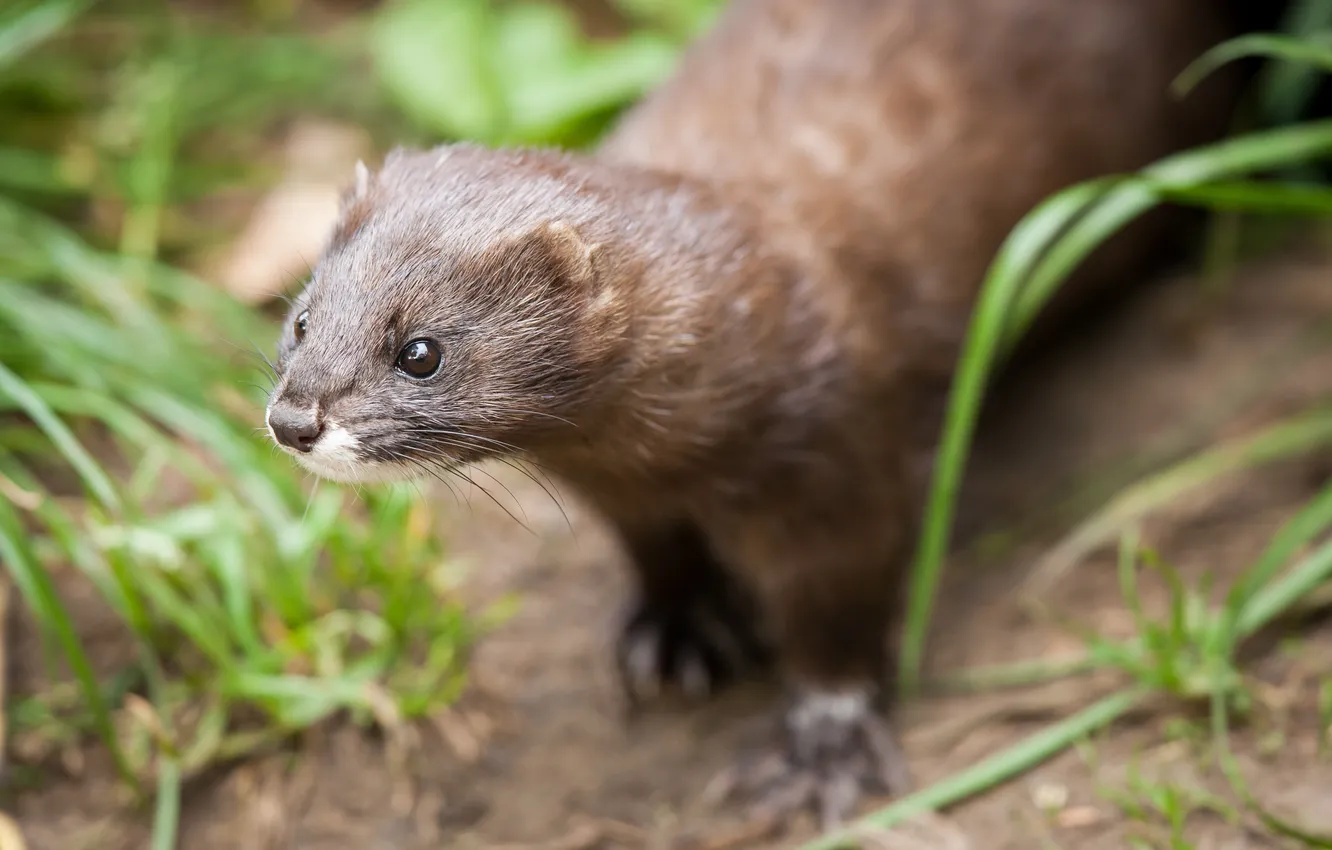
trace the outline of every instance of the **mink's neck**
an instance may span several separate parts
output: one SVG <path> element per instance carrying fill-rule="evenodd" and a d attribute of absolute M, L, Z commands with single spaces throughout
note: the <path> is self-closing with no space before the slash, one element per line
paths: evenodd
<path fill-rule="evenodd" d="M 642 171 L 627 174 L 612 164 L 619 185 L 602 228 L 610 282 L 625 311 L 616 355 L 599 381 L 594 400 L 581 418 L 582 438 L 547 460 L 555 467 L 607 467 L 607 474 L 655 474 L 667 466 L 687 470 L 760 422 L 768 421 L 784 393 L 801 380 L 792 358 L 792 348 L 818 319 L 816 305 L 797 303 L 809 293 L 796 283 L 799 270 L 764 242 L 757 216 L 742 204 L 731 203 L 712 188 Z"/>

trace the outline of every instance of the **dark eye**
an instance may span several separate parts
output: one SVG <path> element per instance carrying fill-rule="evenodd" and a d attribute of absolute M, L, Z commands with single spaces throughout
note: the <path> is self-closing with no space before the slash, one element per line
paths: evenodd
<path fill-rule="evenodd" d="M 425 339 L 417 339 L 406 344 L 399 354 L 395 364 L 397 369 L 408 376 L 417 379 L 429 378 L 436 373 L 440 366 L 442 358 L 439 348 L 435 342 Z"/>
<path fill-rule="evenodd" d="M 309 320 L 309 310 L 303 310 L 296 318 L 293 324 L 294 339 L 298 342 L 302 341 L 308 328 Z"/>

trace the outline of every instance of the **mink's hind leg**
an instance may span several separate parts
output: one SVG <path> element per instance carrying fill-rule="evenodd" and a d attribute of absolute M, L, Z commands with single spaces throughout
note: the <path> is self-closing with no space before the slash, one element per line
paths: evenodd
<path fill-rule="evenodd" d="M 757 753 L 744 754 L 713 784 L 714 795 L 749 800 L 763 817 L 782 818 L 804 808 L 816 810 L 825 829 L 840 825 L 866 793 L 904 794 L 911 786 L 906 761 L 885 713 L 892 696 L 889 630 L 898 613 L 901 571 L 889 521 L 875 530 L 835 523 L 822 527 L 771 519 L 750 525 L 735 539 L 739 560 L 755 577 L 759 601 L 773 625 L 775 650 L 787 687 L 787 701 L 779 710 L 780 731 L 773 745 Z"/>
<path fill-rule="evenodd" d="M 745 671 L 768 660 L 768 647 L 760 637 L 752 597 L 721 567 L 699 529 L 691 521 L 683 520 L 665 524 L 621 526 L 620 531 L 638 581 L 637 595 L 622 628 L 616 655 L 623 684 L 632 704 L 656 695 L 664 685 L 675 685 L 691 696 L 709 695 Z"/>

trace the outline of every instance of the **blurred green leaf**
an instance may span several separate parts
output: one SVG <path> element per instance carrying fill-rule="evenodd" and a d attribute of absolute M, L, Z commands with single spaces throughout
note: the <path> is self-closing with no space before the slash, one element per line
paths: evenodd
<path fill-rule="evenodd" d="M 1242 58 L 1259 56 L 1308 65 L 1325 72 L 1332 72 L 1332 32 L 1309 33 L 1302 37 L 1268 34 L 1255 34 L 1238 37 L 1224 42 L 1210 49 L 1186 68 L 1175 80 L 1172 87 L 1179 97 L 1192 90 L 1203 79 L 1221 67 Z"/>
<path fill-rule="evenodd" d="M 373 46 L 376 64 L 384 84 L 415 120 L 434 134 L 449 139 L 470 139 L 492 144 L 543 144 L 573 137 L 582 122 L 629 104 L 669 74 L 677 59 L 679 45 L 664 34 L 643 30 L 609 42 L 593 42 L 584 36 L 569 9 L 550 2 L 527 2 L 498 6 L 486 0 L 463 0 L 445 5 L 424 0 L 398 0 L 379 12 Z"/>
<path fill-rule="evenodd" d="M 658 27 L 681 40 L 691 39 L 709 28 L 723 7 L 721 0 L 614 0 L 613 4 L 622 14 L 631 19 Z"/>
<path fill-rule="evenodd" d="M 1324 186 L 1252 181 L 1227 181 L 1184 187 L 1165 185 L 1154 186 L 1154 190 L 1162 201 L 1204 207 L 1214 210 L 1234 210 L 1264 214 L 1317 215 L 1332 214 L 1332 190 Z"/>
<path fill-rule="evenodd" d="M 508 67 L 524 69 L 509 80 L 512 126 L 505 141 L 512 143 L 536 143 L 548 138 L 559 138 L 577 121 L 630 103 L 667 76 L 676 63 L 676 47 L 662 37 L 644 33 L 570 56 L 562 66 L 545 69 L 536 66 L 511 63 Z"/>
<path fill-rule="evenodd" d="M 0 147 L 0 190 L 16 190 L 51 195 L 71 195 L 82 191 L 82 187 L 75 186 L 62 176 L 59 160 L 48 153 L 12 147 Z"/>
<path fill-rule="evenodd" d="M 0 11 L 0 72 L 11 66 L 25 54 L 63 29 L 91 4 L 91 0 L 7 0 L 6 8 Z"/>
<path fill-rule="evenodd" d="M 505 122 L 503 96 L 495 90 L 494 71 L 490 64 L 494 39 L 493 13 L 487 0 L 452 0 L 442 3 L 435 0 L 392 0 L 377 14 L 370 40 L 377 71 L 389 92 L 412 118 L 431 131 L 447 138 L 492 139 Z"/>

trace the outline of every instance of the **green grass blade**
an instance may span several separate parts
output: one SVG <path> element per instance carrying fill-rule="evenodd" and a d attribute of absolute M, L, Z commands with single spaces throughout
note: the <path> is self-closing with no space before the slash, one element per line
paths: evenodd
<path fill-rule="evenodd" d="M 1328 41 L 1329 33 L 1317 33 L 1299 37 L 1271 34 L 1252 34 L 1231 39 L 1213 47 L 1189 65 L 1172 84 L 1172 91 L 1181 98 L 1194 88 L 1199 82 L 1222 66 L 1246 57 L 1264 57 L 1305 64 L 1327 73 L 1332 73 L 1332 45 Z"/>
<path fill-rule="evenodd" d="M 1195 149 L 1163 159 L 1143 171 L 1141 175 L 1125 178 L 1102 198 L 1099 206 L 1071 227 L 1028 275 L 1010 324 L 1008 344 L 1012 345 L 1028 328 L 1061 283 L 1095 249 L 1131 221 L 1161 203 L 1164 189 L 1179 192 L 1238 175 L 1302 163 L 1332 156 L 1332 120 L 1249 134 Z"/>
<path fill-rule="evenodd" d="M 1162 202 L 1201 207 L 1217 211 L 1238 211 L 1251 213 L 1323 216 L 1332 214 L 1332 191 L 1324 186 L 1250 181 L 1227 181 L 1188 187 L 1178 187 L 1155 183 L 1151 189 Z"/>
<path fill-rule="evenodd" d="M 134 564 L 127 561 L 121 564 L 121 575 L 132 576 L 132 582 L 139 593 L 152 604 L 159 614 L 190 638 L 197 648 L 208 656 L 213 665 L 223 672 L 233 666 L 231 649 L 226 632 L 212 606 L 197 604 L 198 600 L 185 598 L 159 570 L 155 564 Z M 198 590 L 206 590 L 206 586 L 201 586 Z"/>
<path fill-rule="evenodd" d="M 909 586 L 908 608 L 901 652 L 900 689 L 911 694 L 918 688 L 925 638 L 939 580 L 955 503 L 968 446 L 978 415 L 981 396 L 1010 313 L 1020 278 L 1016 272 L 1035 260 L 1048 244 L 1110 186 L 1109 180 L 1077 186 L 1042 203 L 1035 212 L 1018 225 L 999 252 L 982 286 L 961 356 L 962 365 L 952 385 L 942 441 L 938 451 L 936 473 L 928 499 L 925 523 Z"/>
<path fill-rule="evenodd" d="M 1131 690 L 1107 697 L 1075 715 L 1053 725 L 949 778 L 900 799 L 894 803 L 862 818 L 847 828 L 828 834 L 802 846 L 798 850 L 838 850 L 857 846 L 854 842 L 858 833 L 889 829 L 921 814 L 938 810 L 983 792 L 1047 760 L 1088 735 L 1112 723 L 1144 699 L 1147 693 L 1142 690 Z"/>
<path fill-rule="evenodd" d="M 1267 126 L 1287 124 L 1298 120 L 1321 78 L 1316 67 L 1304 63 L 1282 62 L 1269 62 L 1260 75 L 1257 99 Z M 1293 0 L 1283 17 L 1280 28 L 1285 33 L 1298 37 L 1328 30 L 1332 25 L 1332 4 L 1324 0 Z"/>
<path fill-rule="evenodd" d="M 32 512 L 44 524 L 43 535 L 58 548 L 62 557 L 74 565 L 91 581 L 111 607 L 132 630 L 142 638 L 148 636 L 148 619 L 137 599 L 122 586 L 112 574 L 83 527 L 54 499 L 43 496 Z M 29 492 L 39 493 L 41 488 L 35 477 L 15 462 L 0 455 L 0 472 Z"/>
<path fill-rule="evenodd" d="M 1275 424 L 1249 436 L 1238 438 L 1203 451 L 1124 490 L 1099 511 L 1077 527 L 1047 552 L 1028 579 L 1028 593 L 1039 594 L 1074 563 L 1102 545 L 1106 545 L 1124 528 L 1183 495 L 1233 472 L 1295 456 L 1332 443 L 1332 410 L 1318 410 Z"/>
<path fill-rule="evenodd" d="M 180 817 L 182 788 L 180 764 L 176 758 L 163 753 L 159 755 L 158 778 L 151 842 L 151 850 L 176 850 Z"/>
<path fill-rule="evenodd" d="M 321 678 L 293 675 L 271 675 L 242 671 L 223 679 L 222 692 L 229 697 L 249 700 L 268 707 L 286 728 L 301 728 L 317 722 L 340 710 L 351 708 L 369 708 L 365 681 L 354 680 L 348 677 L 332 678 Z"/>
<path fill-rule="evenodd" d="M 79 685 L 93 717 L 94 726 L 111 755 L 121 776 L 138 792 L 140 783 L 131 769 L 118 740 L 109 709 L 69 614 L 60 599 L 50 576 L 29 549 L 22 523 L 7 500 L 0 499 L 0 557 L 28 605 L 44 628 L 56 638 Z"/>
<path fill-rule="evenodd" d="M 281 479 L 271 475 L 271 466 L 256 457 L 261 448 L 255 441 L 240 434 L 232 422 L 187 400 L 150 386 L 126 387 L 126 396 L 137 407 L 181 434 L 209 447 L 215 457 L 224 462 L 236 477 L 237 484 L 256 511 L 256 516 L 265 522 L 275 534 L 292 525 L 295 519 L 281 490 Z"/>
<path fill-rule="evenodd" d="M 41 0 L 37 2 L 15 4 L 0 17 L 0 72 L 16 63 L 21 57 L 58 33 L 91 4 L 91 0 Z"/>
<path fill-rule="evenodd" d="M 120 500 L 109 478 L 69 429 L 42 399 L 17 375 L 0 363 L 0 393 L 10 398 L 21 407 L 24 411 L 46 435 L 79 475 L 90 491 L 106 509 L 115 511 L 121 508 Z"/>
<path fill-rule="evenodd" d="M 96 420 L 112 433 L 144 453 L 160 453 L 176 472 L 184 474 L 194 486 L 218 485 L 217 476 L 197 457 L 184 450 L 179 444 L 133 409 L 109 395 L 80 388 L 46 382 L 31 382 L 30 387 L 59 414 Z"/>
<path fill-rule="evenodd" d="M 1332 542 L 1327 542 L 1294 566 L 1284 579 L 1264 587 L 1253 596 L 1244 607 L 1238 619 L 1238 629 L 1241 634 L 1247 636 L 1262 628 L 1301 599 L 1332 579 Z"/>
<path fill-rule="evenodd" d="M 1328 485 L 1320 494 L 1310 501 L 1275 534 L 1258 559 L 1236 582 L 1227 597 L 1224 624 L 1220 631 L 1224 635 L 1236 634 L 1238 623 L 1244 622 L 1244 614 L 1254 603 L 1269 604 L 1264 597 L 1258 596 L 1281 568 L 1299 550 L 1332 526 L 1332 485 Z M 1251 629 L 1254 623 L 1266 622 L 1267 617 L 1260 612 L 1248 621 Z"/>
<path fill-rule="evenodd" d="M 247 655 L 254 657 L 263 655 L 266 650 L 259 636 L 254 616 L 253 595 L 245 566 L 245 552 L 241 541 L 235 537 L 218 535 L 206 559 L 212 575 L 221 588 L 224 607 L 231 634 Z"/>
<path fill-rule="evenodd" d="M 1256 798 L 1244 777 L 1239 761 L 1235 756 L 1230 744 L 1228 712 L 1227 702 L 1223 694 L 1214 693 L 1210 701 L 1211 727 L 1221 769 L 1232 789 L 1245 805 L 1272 833 L 1291 839 L 1306 848 L 1332 848 L 1332 835 L 1322 835 L 1316 834 L 1271 813 Z"/>
<path fill-rule="evenodd" d="M 59 160 L 55 155 L 7 146 L 0 146 L 0 188 L 25 191 L 56 196 L 67 196 L 80 193 L 81 188 L 73 185 L 61 175 Z"/>

